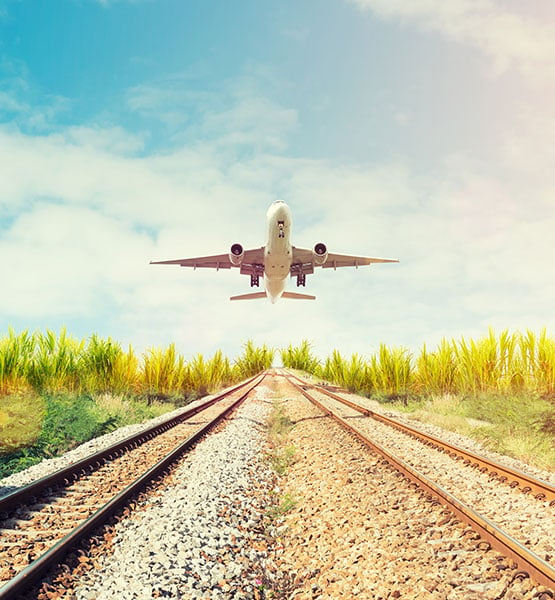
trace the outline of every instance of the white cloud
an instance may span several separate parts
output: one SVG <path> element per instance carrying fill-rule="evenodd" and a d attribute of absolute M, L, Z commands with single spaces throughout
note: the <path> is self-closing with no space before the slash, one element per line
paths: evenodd
<path fill-rule="evenodd" d="M 11 121 L 20 127 L 37 132 L 52 131 L 54 120 L 70 108 L 71 104 L 68 99 L 58 95 L 46 94 L 39 94 L 30 84 L 26 65 L 18 61 L 11 61 L 0 57 L 0 75 L 2 79 L 2 91 L 0 91 L 0 121 L 6 123 Z"/>
<path fill-rule="evenodd" d="M 89 126 L 71 126 L 65 130 L 64 135 L 66 139 L 77 147 L 88 148 L 92 148 L 96 150 L 104 150 L 115 155 L 126 155 L 133 154 L 140 151 L 144 148 L 144 136 L 136 133 L 133 134 L 125 130 L 120 126 L 109 127 Z"/>
<path fill-rule="evenodd" d="M 5 315 L 52 316 L 70 317 L 90 314 L 101 303 L 118 294 L 118 289 L 135 285 L 144 273 L 152 243 L 142 234 L 136 232 L 117 221 L 91 209 L 58 204 L 40 203 L 31 210 L 22 213 L 0 238 L 0 253 L 4 258 L 1 269 L 4 292 L 0 299 L 1 312 Z"/>
<path fill-rule="evenodd" d="M 15 98 L 15 96 L 4 91 L 0 92 L 0 110 L 12 113 L 18 113 L 23 112 L 28 109 L 28 108 Z"/>
<path fill-rule="evenodd" d="M 68 319 L 99 320 L 99 334 L 112 336 L 114 323 L 123 333 L 123 341 L 142 347 L 177 342 L 183 353 L 210 353 L 221 347 L 233 357 L 247 339 L 280 347 L 309 338 L 322 358 L 334 347 L 346 354 L 374 352 L 380 341 L 417 348 L 424 340 L 430 344 L 444 336 L 468 335 L 505 320 L 507 326 L 555 326 L 551 308 L 555 300 L 551 261 L 550 231 L 555 227 L 555 213 L 546 202 L 548 183 L 528 190 L 526 196 L 509 181 L 498 181 L 470 161 L 446 162 L 433 179 L 418 177 L 402 161 L 366 166 L 287 157 L 275 152 L 286 140 L 279 128 L 295 127 L 295 114 L 256 93 L 250 96 L 244 90 L 230 103 L 206 115 L 201 130 L 210 133 L 159 154 L 142 152 L 143 137 L 119 127 L 71 127 L 49 135 L 23 134 L 14 127 L 0 129 L 0 215 L 7 219 L 0 227 L 0 277 L 7 292 L 0 299 L 0 310 L 6 327 L 13 319 L 47 318 L 63 326 Z M 323 240 L 332 251 L 399 257 L 402 263 L 341 271 L 321 270 L 309 277 L 307 291 L 317 295 L 316 302 L 228 302 L 229 295 L 247 292 L 249 282 L 236 271 L 219 273 L 149 265 L 147 261 L 225 252 L 233 241 L 254 247 L 264 244 L 266 207 L 277 195 L 289 202 L 295 218 L 293 244 L 306 247 Z M 239 160 L 220 149 L 240 145 L 235 132 L 251 136 L 248 146 L 260 149 Z M 257 146 L 255 120 L 263 119 Z M 274 131 L 279 143 L 267 143 Z"/>
<path fill-rule="evenodd" d="M 210 92 L 203 90 L 191 90 L 188 73 L 174 75 L 156 84 L 143 84 L 130 89 L 127 94 L 126 102 L 129 109 L 144 117 L 163 123 L 176 145 L 196 143 L 200 140 L 209 141 L 214 148 L 239 150 L 247 148 L 252 152 L 283 150 L 287 144 L 287 137 L 297 124 L 297 111 L 283 107 L 272 100 L 260 88 L 259 78 L 271 84 L 271 78 L 266 72 L 256 73 L 256 66 L 251 66 L 256 75 L 245 76 L 236 81 L 222 83 L 221 88 Z"/>
<path fill-rule="evenodd" d="M 414 25 L 424 31 L 430 31 L 439 33 L 448 39 L 479 49 L 491 59 L 497 72 L 502 72 L 511 66 L 515 66 L 532 77 L 544 79 L 548 73 L 553 78 L 555 71 L 553 60 L 555 53 L 555 27 L 553 23 L 532 18 L 509 10 L 506 3 L 496 0 L 412 0 L 408 2 L 401 0 L 348 0 L 363 10 L 370 10 L 383 19 L 394 19 Z"/>
<path fill-rule="evenodd" d="M 555 108 L 551 102 L 552 95 L 538 99 L 534 99 L 527 103 L 515 117 L 510 125 L 504 133 L 501 149 L 501 158 L 510 169 L 516 169 L 530 176 L 530 180 L 536 182 L 553 182 L 553 166 L 555 162 L 555 148 L 553 142 L 555 138 Z"/>

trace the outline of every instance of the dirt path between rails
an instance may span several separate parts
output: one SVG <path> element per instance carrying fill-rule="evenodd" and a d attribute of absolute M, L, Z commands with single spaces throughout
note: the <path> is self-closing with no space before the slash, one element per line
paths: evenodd
<path fill-rule="evenodd" d="M 341 598 L 380 599 L 397 598 L 447 600 L 501 599 L 514 600 L 534 597 L 537 589 L 530 580 L 518 578 L 513 564 L 496 552 L 478 548 L 475 534 L 464 525 L 455 521 L 441 506 L 428 501 L 357 440 L 299 395 L 282 378 L 275 378 L 276 403 L 281 404 L 295 425 L 290 434 L 290 442 L 296 447 L 295 460 L 279 482 L 281 496 L 295 499 L 295 505 L 284 515 L 282 524 L 277 527 L 279 536 L 272 559 L 281 572 L 296 573 L 297 590 L 277 597 L 301 599 L 315 598 L 332 600 Z M 269 592 L 262 597 L 274 598 Z"/>

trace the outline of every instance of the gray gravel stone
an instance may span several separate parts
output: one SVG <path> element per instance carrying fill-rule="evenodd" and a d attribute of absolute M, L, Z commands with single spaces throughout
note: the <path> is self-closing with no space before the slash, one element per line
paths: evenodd
<path fill-rule="evenodd" d="M 178 598 L 252 598 L 253 583 L 256 577 L 255 568 L 245 569 L 244 565 L 261 565 L 266 556 L 265 552 L 253 549 L 252 544 L 263 539 L 258 529 L 266 509 L 265 503 L 274 484 L 273 475 L 262 459 L 265 436 L 260 427 L 253 426 L 253 421 L 262 423 L 269 408 L 267 404 L 248 402 L 222 430 L 206 438 L 184 460 L 173 476 L 175 485 L 167 489 L 142 511 L 137 511 L 117 525 L 112 554 L 100 557 L 100 568 L 83 575 L 75 591 L 75 599 L 108 598 L 114 589 L 126 590 L 126 597 L 135 600 L 150 599 L 154 590 L 163 591 L 163 597 Z M 114 597 L 121 598 L 121 592 Z"/>

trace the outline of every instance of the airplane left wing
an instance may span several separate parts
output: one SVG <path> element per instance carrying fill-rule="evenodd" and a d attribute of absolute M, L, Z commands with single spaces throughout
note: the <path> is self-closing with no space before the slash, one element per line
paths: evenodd
<path fill-rule="evenodd" d="M 240 264 L 235 265 L 231 261 L 228 254 L 213 255 L 209 256 L 161 261 L 151 261 L 150 264 L 168 264 L 179 265 L 185 267 L 200 268 L 229 269 L 233 267 L 241 267 L 241 273 L 247 274 L 257 272 L 264 263 L 264 247 L 255 249 L 245 250 L 243 258 Z"/>
<path fill-rule="evenodd" d="M 352 266 L 356 267 L 376 263 L 383 263 L 400 262 L 396 259 L 368 257 L 363 257 L 339 254 L 335 253 L 328 253 L 327 259 L 323 265 L 320 265 L 324 268 L 334 268 Z"/>
<path fill-rule="evenodd" d="M 291 269 L 291 275 L 297 274 L 299 271 L 308 273 L 313 272 L 313 268 L 319 266 L 324 268 L 355 267 L 373 264 L 374 263 L 384 263 L 399 262 L 398 259 L 367 257 L 349 255 L 334 253 L 328 253 L 324 263 L 320 264 L 314 260 L 314 252 L 310 249 L 292 247 L 293 253 Z"/>

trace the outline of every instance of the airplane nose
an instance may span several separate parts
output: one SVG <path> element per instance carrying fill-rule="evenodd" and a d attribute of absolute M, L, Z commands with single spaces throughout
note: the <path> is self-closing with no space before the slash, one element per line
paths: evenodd
<path fill-rule="evenodd" d="M 290 211 L 289 207 L 283 200 L 278 200 L 273 202 L 269 209 L 267 214 L 268 218 L 276 218 L 279 220 L 290 220 Z"/>

